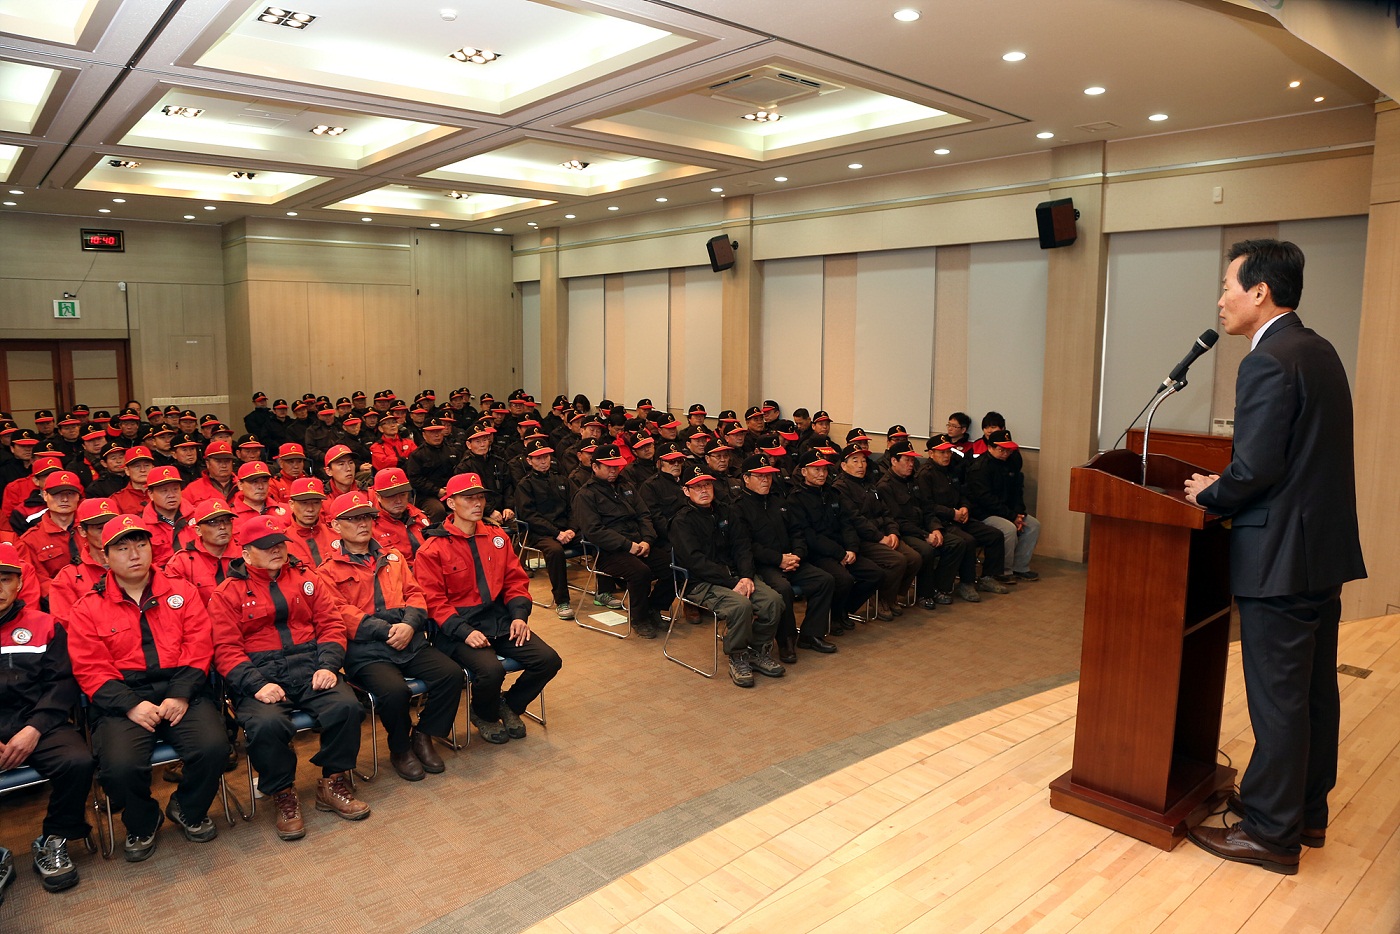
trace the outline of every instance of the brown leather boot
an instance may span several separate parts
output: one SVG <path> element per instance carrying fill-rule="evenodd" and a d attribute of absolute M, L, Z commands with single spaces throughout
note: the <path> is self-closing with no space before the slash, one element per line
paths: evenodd
<path fill-rule="evenodd" d="M 277 810 L 276 829 L 279 838 L 285 841 L 290 841 L 304 838 L 305 828 L 295 788 L 288 788 L 272 795 L 274 806 Z"/>
<path fill-rule="evenodd" d="M 411 734 L 411 749 L 426 772 L 434 774 L 445 772 L 445 764 L 435 749 L 432 737 L 415 729 Z"/>
<path fill-rule="evenodd" d="M 343 772 L 317 779 L 316 810 L 332 812 L 347 820 L 361 820 L 370 815 L 370 807 L 355 797 L 347 772 Z"/>
<path fill-rule="evenodd" d="M 411 748 L 399 753 L 391 752 L 390 757 L 391 766 L 398 775 L 405 780 L 414 782 L 423 780 L 425 776 L 425 768 Z"/>

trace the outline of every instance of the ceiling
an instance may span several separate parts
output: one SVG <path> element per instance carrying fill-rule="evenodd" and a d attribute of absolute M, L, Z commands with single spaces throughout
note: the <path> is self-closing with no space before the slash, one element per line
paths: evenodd
<path fill-rule="evenodd" d="M 5 211 L 217 224 L 248 216 L 283 216 L 511 234 L 704 203 L 723 198 L 1024 153 L 1096 139 L 1123 139 L 1372 103 L 1377 90 L 1264 16 L 1225 0 L 724 0 L 294 0 L 294 9 L 232 0 L 0 0 L 0 177 Z M 744 118 L 761 111 L 779 113 L 776 122 Z M 919 11 L 915 22 L 895 19 L 901 8 Z"/>

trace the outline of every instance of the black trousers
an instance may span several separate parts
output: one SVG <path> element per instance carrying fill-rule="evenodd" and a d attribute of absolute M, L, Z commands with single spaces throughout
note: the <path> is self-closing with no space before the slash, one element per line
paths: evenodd
<path fill-rule="evenodd" d="M 995 577 L 1005 573 L 1004 536 L 1000 531 L 978 520 L 969 519 L 966 523 L 950 526 L 944 530 L 945 542 L 950 536 L 963 540 L 965 547 L 958 572 L 963 584 L 974 584 L 978 578 L 977 567 L 977 548 L 983 549 L 983 561 L 982 574 Z"/>
<path fill-rule="evenodd" d="M 880 602 L 893 606 L 898 598 L 904 594 L 919 571 L 921 563 L 917 554 L 901 541 L 894 549 L 877 542 L 862 542 L 857 549 L 859 556 L 877 566 L 882 574 L 877 588 Z"/>
<path fill-rule="evenodd" d="M 805 561 L 794 571 L 784 572 L 774 566 L 759 566 L 756 571 L 762 580 L 779 593 L 784 600 L 784 610 L 778 624 L 777 637 L 780 644 L 785 640 L 790 641 L 799 637 L 812 639 L 825 637 L 829 632 L 835 582 L 832 575 Z M 795 589 L 800 587 L 807 602 L 800 633 L 797 627 L 794 608 Z"/>
<path fill-rule="evenodd" d="M 537 535 L 532 533 L 529 538 L 528 545 L 539 550 L 543 556 L 546 570 L 551 586 L 553 601 L 556 605 L 570 602 L 570 595 L 567 578 L 567 562 L 565 556 L 565 546 L 552 536 Z"/>
<path fill-rule="evenodd" d="M 272 704 L 264 703 L 251 696 L 238 698 L 234 712 L 245 733 L 248 756 L 259 777 L 259 791 L 266 796 L 294 787 L 297 760 L 290 744 L 295 734 L 290 715 L 293 709 L 302 708 L 314 717 L 320 727 L 320 750 L 311 760 L 327 776 L 350 770 L 356 765 L 361 741 L 360 725 L 364 716 L 364 709 L 345 682 L 339 679 L 331 689 L 314 691 L 307 684 L 295 690 L 283 684 L 289 700 Z"/>
<path fill-rule="evenodd" d="M 85 741 L 73 725 L 65 723 L 43 735 L 24 765 L 31 767 L 50 783 L 48 806 L 42 825 L 42 833 L 70 839 L 83 839 L 91 832 L 86 816 L 96 763 Z M 6 743 L 13 735 L 2 737 Z"/>
<path fill-rule="evenodd" d="M 1243 822 L 1245 830 L 1269 847 L 1283 853 L 1298 853 L 1302 827 L 1326 827 L 1329 816 L 1327 796 L 1336 783 L 1340 704 L 1336 670 L 1341 587 L 1268 598 L 1235 598 L 1240 611 L 1242 658 L 1248 708 L 1256 744 L 1240 785 L 1240 796 L 1247 812 Z"/>
<path fill-rule="evenodd" d="M 399 665 L 385 661 L 357 666 L 352 675 L 353 682 L 374 695 L 377 715 L 384 725 L 390 753 L 400 754 L 408 750 L 410 743 L 410 709 L 411 696 L 404 678 L 422 679 L 427 687 L 427 698 L 418 719 L 418 730 L 430 736 L 445 737 L 449 735 L 457 712 L 465 679 L 463 667 L 432 646 L 424 646 L 406 663 Z"/>
<path fill-rule="evenodd" d="M 503 700 L 513 712 L 520 714 L 534 701 L 562 667 L 562 658 L 536 632 L 522 646 L 515 646 L 508 636 L 491 640 L 488 647 L 478 649 L 469 647 L 463 642 L 453 642 L 444 649 L 456 662 L 471 673 L 471 709 L 478 717 L 490 721 L 499 720 L 499 705 Z M 506 673 L 499 656 L 519 662 L 524 667 L 509 689 L 503 693 L 502 688 Z"/>
<path fill-rule="evenodd" d="M 871 561 L 859 556 L 852 564 L 843 566 L 837 558 L 812 558 L 807 562 L 822 570 L 832 577 L 834 586 L 832 612 L 843 617 L 860 609 L 880 585 L 884 572 Z"/>
<path fill-rule="evenodd" d="M 159 818 L 159 806 L 151 796 L 151 755 L 158 740 L 170 743 L 182 760 L 182 776 L 174 795 L 178 800 L 186 821 L 193 825 L 204 820 L 216 793 L 229 755 L 228 740 L 216 703 L 204 697 L 196 697 L 179 723 L 175 725 L 163 722 L 152 733 L 123 716 L 105 715 L 99 719 L 93 738 L 94 751 L 97 757 L 99 779 L 114 811 L 120 810 L 127 833 L 143 837 L 153 832 Z"/>
<path fill-rule="evenodd" d="M 670 550 L 653 549 L 644 559 L 626 552 L 599 552 L 596 563 L 599 573 L 623 580 L 632 611 L 639 618 L 652 618 L 670 607 L 675 597 L 674 581 L 670 567 Z"/>
<path fill-rule="evenodd" d="M 923 538 L 905 537 L 902 542 L 921 556 L 922 563 L 918 576 L 917 597 L 922 598 L 932 597 L 935 592 L 950 593 L 953 589 L 955 578 L 967 554 L 967 546 L 962 538 L 944 532 L 942 545 L 936 547 Z"/>

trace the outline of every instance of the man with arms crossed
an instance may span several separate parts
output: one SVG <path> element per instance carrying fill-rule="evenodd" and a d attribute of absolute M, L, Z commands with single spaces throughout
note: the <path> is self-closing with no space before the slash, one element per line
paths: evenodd
<path fill-rule="evenodd" d="M 1323 846 L 1328 818 L 1327 797 L 1336 780 L 1340 704 L 1336 673 L 1341 584 L 1365 576 L 1356 513 L 1352 403 L 1346 374 L 1333 345 L 1303 325 L 1295 312 L 1302 291 L 1304 258 L 1296 244 L 1252 239 L 1230 247 L 1219 318 L 1227 333 L 1249 338 L 1252 344 L 1237 373 L 1233 459 L 1220 476 L 1194 474 L 1185 485 L 1188 500 L 1231 518 L 1231 586 L 1240 613 L 1242 655 L 1248 705 L 1256 743 L 1239 792 L 1226 803 L 1243 820 L 1227 828 L 1196 827 L 1189 833 L 1193 842 L 1218 856 L 1290 875 L 1298 871 L 1300 845 Z"/>

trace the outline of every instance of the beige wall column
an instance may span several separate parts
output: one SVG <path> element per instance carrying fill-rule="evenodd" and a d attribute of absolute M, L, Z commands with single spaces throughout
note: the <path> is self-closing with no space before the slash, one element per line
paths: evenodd
<path fill-rule="evenodd" d="M 1355 409 L 1357 490 L 1362 544 L 1370 579 L 1348 585 L 1344 591 L 1343 619 L 1362 618 L 1400 610 L 1400 541 L 1395 534 L 1396 517 L 1400 516 L 1400 484 L 1395 483 L 1394 466 L 1400 456 L 1400 438 L 1393 429 L 1400 406 L 1400 288 L 1400 105 L 1388 100 L 1377 106 L 1372 188 L 1356 380 L 1353 392 Z"/>
<path fill-rule="evenodd" d="M 722 336 L 721 397 L 724 407 L 742 412 L 748 406 L 756 403 L 760 384 L 760 351 L 761 269 L 753 259 L 752 196 L 726 197 L 722 232 L 738 243 L 735 267 L 723 273 L 721 332 Z"/>
<path fill-rule="evenodd" d="M 1038 476 L 1037 515 L 1043 526 L 1038 553 L 1081 562 L 1086 558 L 1086 516 L 1068 509 L 1070 469 L 1085 462 L 1094 452 L 1098 441 L 1096 431 L 1105 299 L 1107 239 L 1103 232 L 1104 144 L 1089 143 L 1055 149 L 1052 155 L 1052 177 L 1059 178 L 1095 175 L 1084 183 L 1050 190 L 1050 199 L 1070 197 L 1079 213 L 1077 243 L 1050 252 L 1049 258 L 1041 446 Z"/>
<path fill-rule="evenodd" d="M 569 328 L 568 294 L 565 282 L 558 276 L 558 228 L 551 228 L 540 232 L 540 332 L 538 337 L 540 344 L 540 382 L 541 400 L 552 398 L 567 389 L 567 375 Z"/>

